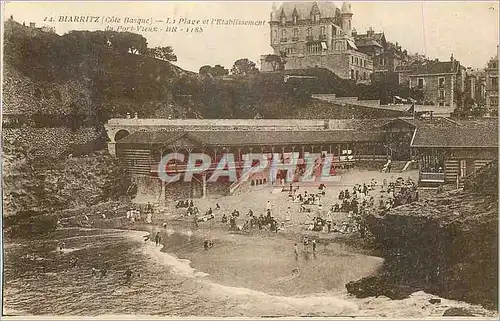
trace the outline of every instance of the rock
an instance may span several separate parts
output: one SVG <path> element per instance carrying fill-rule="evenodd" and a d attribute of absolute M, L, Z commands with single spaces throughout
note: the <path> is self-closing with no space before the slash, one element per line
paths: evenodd
<path fill-rule="evenodd" d="M 433 298 L 434 299 L 429 299 L 429 303 L 434 304 L 436 304 L 441 303 L 441 299 L 437 299 Z"/>
<path fill-rule="evenodd" d="M 372 276 L 363 278 L 357 281 L 352 281 L 346 284 L 346 288 L 348 292 L 354 295 L 358 298 L 364 298 L 372 296 L 384 296 L 388 297 L 393 300 L 400 300 L 408 298 L 410 294 L 418 290 L 412 287 L 403 285 L 399 285 L 393 282 L 391 282 L 384 276 Z"/>
<path fill-rule="evenodd" d="M 443 314 L 443 316 L 476 316 L 468 310 L 464 308 L 458 307 L 454 307 L 446 310 Z"/>

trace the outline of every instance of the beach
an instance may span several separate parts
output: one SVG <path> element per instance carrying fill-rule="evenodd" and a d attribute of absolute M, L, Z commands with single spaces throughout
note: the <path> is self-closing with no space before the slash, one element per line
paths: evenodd
<path fill-rule="evenodd" d="M 292 220 L 278 233 L 254 228 L 248 233 L 230 231 L 228 225 L 221 222 L 221 216 L 232 212 L 236 206 L 240 213 L 236 224 L 242 225 L 250 208 L 258 215 L 265 209 L 267 200 L 272 201 L 277 219 L 284 218 L 282 208 L 288 204 L 288 193 L 276 193 L 270 188 L 251 192 L 246 195 L 213 199 L 195 200 L 195 205 L 205 210 L 219 202 L 221 210 L 214 210 L 214 219 L 195 225 L 191 216 L 184 216 L 186 209 L 166 208 L 155 213 L 152 224 L 147 224 L 142 220 L 132 224 L 120 210 L 105 218 L 91 217 L 91 226 L 86 228 L 70 226 L 81 219 L 75 218 L 51 234 L 30 240 L 18 239 L 5 243 L 5 293 L 4 310 L 7 315 L 35 315 L 99 316 L 116 315 L 189 317 L 336 316 L 393 317 L 437 317 L 450 307 L 464 307 L 478 316 L 493 317 L 495 312 L 462 302 L 443 299 L 436 305 L 428 301 L 438 297 L 420 291 L 403 300 L 392 300 L 383 296 L 358 299 L 346 292 L 345 283 L 376 274 L 384 260 L 369 248 L 354 245 L 359 235 L 305 231 L 306 214 L 293 211 Z M 300 243 L 305 235 L 317 242 L 316 251 Z M 327 188 L 326 207 L 341 188 Z M 92 275 L 92 268 L 99 270 L 106 269 L 106 277 Z M 213 240 L 213 247 L 204 249 L 204 240 Z M 155 245 L 155 236 L 159 232 L 161 244 Z M 129 281 L 125 275 L 128 269 L 133 273 Z M 298 243 L 298 256 L 294 252 L 294 243 Z M 65 245 L 62 250 L 56 248 L 62 241 Z M 76 256 L 79 264 L 71 265 Z"/>

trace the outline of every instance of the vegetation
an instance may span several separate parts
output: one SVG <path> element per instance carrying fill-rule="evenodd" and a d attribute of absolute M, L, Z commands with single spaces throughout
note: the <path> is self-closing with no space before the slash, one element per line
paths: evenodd
<path fill-rule="evenodd" d="M 241 75 L 254 74 L 259 72 L 257 68 L 255 63 L 251 61 L 247 58 L 241 58 L 243 59 L 238 59 L 234 64 L 231 70 L 231 74 L 236 75 Z"/>
<path fill-rule="evenodd" d="M 229 70 L 226 69 L 222 66 L 218 64 L 214 66 L 213 67 L 208 65 L 202 66 L 199 70 L 199 74 L 202 75 L 209 75 L 215 77 L 228 75 L 229 74 Z"/>

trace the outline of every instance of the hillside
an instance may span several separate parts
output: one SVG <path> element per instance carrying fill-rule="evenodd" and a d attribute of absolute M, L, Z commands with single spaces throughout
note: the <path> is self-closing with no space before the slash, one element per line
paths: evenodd
<path fill-rule="evenodd" d="M 102 122 L 109 116 L 117 117 L 137 111 L 145 116 L 152 116 L 159 107 L 182 110 L 182 106 L 173 100 L 174 93 L 170 90 L 179 77 L 193 75 L 167 62 L 145 56 L 117 50 L 101 45 L 96 38 L 102 34 L 79 31 L 71 32 L 62 36 L 52 33 L 43 32 L 21 25 L 11 19 L 5 22 L 5 35 L 4 114 L 32 114 L 39 113 L 57 115 L 66 114 L 97 115 Z"/>
<path fill-rule="evenodd" d="M 260 73 L 228 77 L 215 77 L 188 72 L 168 62 L 152 58 L 147 55 L 147 40 L 138 34 L 96 31 L 72 31 L 62 36 L 41 31 L 21 25 L 9 19 L 5 24 L 4 114 L 12 115 L 18 123 L 36 123 L 43 127 L 48 123 L 63 123 L 72 121 L 78 125 L 86 124 L 99 125 L 112 117 L 120 117 L 137 112 L 141 118 L 161 117 L 214 118 L 252 118 L 258 115 L 264 118 L 285 118 L 306 117 L 315 118 L 317 105 L 310 97 L 312 93 L 334 93 L 338 96 L 358 96 L 362 99 L 376 99 L 379 95 L 379 88 L 375 85 L 360 85 L 351 80 L 341 79 L 329 70 L 318 68 L 271 73 Z M 320 117 L 335 118 L 351 118 L 361 113 L 349 109 L 339 112 L 337 107 L 332 113 L 322 112 Z M 316 79 L 303 79 L 291 78 L 284 82 L 286 75 L 311 76 Z M 70 115 L 72 120 L 64 119 L 61 115 Z M 41 115 L 50 115 L 51 120 L 44 119 Z"/>

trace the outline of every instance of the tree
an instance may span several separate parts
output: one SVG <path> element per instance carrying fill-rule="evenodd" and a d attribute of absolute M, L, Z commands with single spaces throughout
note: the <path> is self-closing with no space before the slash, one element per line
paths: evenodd
<path fill-rule="evenodd" d="M 219 65 L 215 65 L 212 69 L 212 75 L 215 76 L 222 76 L 227 75 L 229 74 L 229 70 L 224 68 L 224 67 L 218 64 Z"/>
<path fill-rule="evenodd" d="M 173 49 L 170 45 L 166 47 L 162 47 L 148 48 L 147 51 L 147 55 L 150 57 L 161 60 L 168 61 L 173 61 L 173 62 L 177 61 L 177 56 L 174 54 Z"/>
<path fill-rule="evenodd" d="M 247 58 L 242 58 L 244 59 L 240 59 L 236 60 L 231 70 L 231 74 L 236 75 L 241 75 L 254 74 L 258 72 L 258 70 L 255 63 L 251 61 Z"/>
<path fill-rule="evenodd" d="M 199 73 L 202 75 L 210 75 L 214 77 L 228 75 L 229 73 L 229 71 L 222 66 L 218 64 L 213 67 L 209 66 L 211 65 L 206 65 L 202 66 L 199 70 Z"/>
<path fill-rule="evenodd" d="M 210 65 L 205 65 L 201 67 L 200 66 L 199 73 L 200 75 L 204 75 L 211 74 L 212 68 Z"/>
<path fill-rule="evenodd" d="M 270 63 L 273 68 L 273 71 L 282 71 L 285 69 L 286 59 L 286 53 L 284 52 L 280 52 L 280 55 L 273 54 L 271 55 L 267 55 L 265 59 L 266 62 Z"/>

